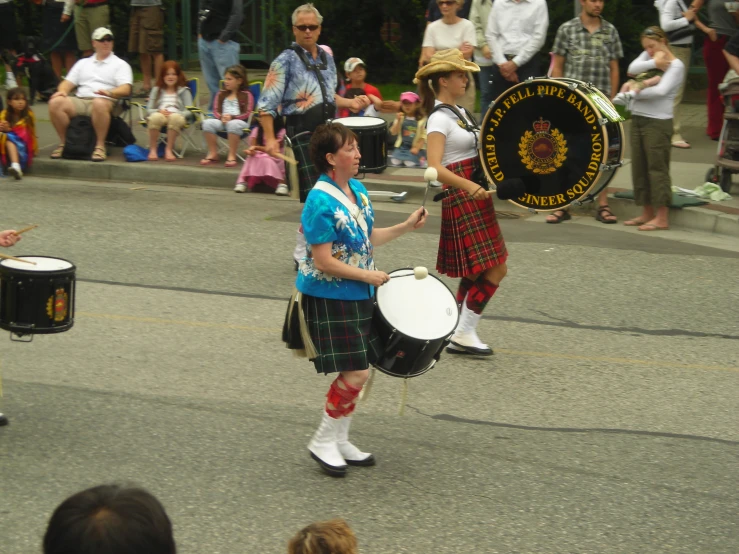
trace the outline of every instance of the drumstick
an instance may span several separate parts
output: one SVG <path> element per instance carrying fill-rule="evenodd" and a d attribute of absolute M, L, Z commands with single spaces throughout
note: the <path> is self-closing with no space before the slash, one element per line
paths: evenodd
<path fill-rule="evenodd" d="M 30 263 L 28 264 L 36 265 L 36 262 L 34 262 L 20 258 L 2 254 L 0 254 L 0 259 L 7 259 L 25 263 Z"/>
<path fill-rule="evenodd" d="M 39 226 L 36 224 L 29 226 L 20 230 L 15 232 L 14 234 L 17 235 L 21 235 L 21 234 L 36 228 Z"/>
<path fill-rule="evenodd" d="M 298 161 L 279 152 L 274 154 L 269 154 L 272 156 L 280 159 L 291 164 L 296 165 L 298 164 Z M 253 146 L 253 148 L 259 151 L 266 153 L 265 147 L 261 146 Z"/>

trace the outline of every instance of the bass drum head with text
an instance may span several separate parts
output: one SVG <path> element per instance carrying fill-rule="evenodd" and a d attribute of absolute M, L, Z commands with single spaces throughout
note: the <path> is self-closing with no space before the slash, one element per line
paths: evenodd
<path fill-rule="evenodd" d="M 495 182 L 518 177 L 525 182 L 525 195 L 510 201 L 525 208 L 544 211 L 560 209 L 584 198 L 599 179 L 602 164 L 609 163 L 609 139 L 606 122 L 599 108 L 587 93 L 593 88 L 586 84 L 570 80 L 534 79 L 513 86 L 496 100 L 485 115 L 481 130 L 481 162 L 488 178 Z"/>

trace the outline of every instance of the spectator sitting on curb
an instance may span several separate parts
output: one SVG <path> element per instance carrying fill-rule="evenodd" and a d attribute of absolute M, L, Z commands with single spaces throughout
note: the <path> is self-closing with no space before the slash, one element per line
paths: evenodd
<path fill-rule="evenodd" d="M 113 53 L 113 34 L 109 29 L 101 27 L 95 30 L 92 35 L 92 44 L 96 55 L 78 61 L 67 75 L 49 101 L 49 115 L 61 142 L 51 155 L 52 160 L 61 158 L 70 120 L 75 116 L 86 115 L 91 117 L 96 136 L 96 144 L 92 156 L 92 161 L 101 162 L 106 159 L 105 141 L 117 99 L 130 96 L 132 88 L 133 76 L 131 66 Z M 76 97 L 68 95 L 77 87 Z"/>
<path fill-rule="evenodd" d="M 117 485 L 100 485 L 77 493 L 68 498 L 56 508 L 49 521 L 43 540 L 43 554 L 89 553 L 100 554 L 126 554 L 134 552 L 142 554 L 177 554 L 171 522 L 162 505 L 152 494 L 140 488 L 124 488 Z"/>

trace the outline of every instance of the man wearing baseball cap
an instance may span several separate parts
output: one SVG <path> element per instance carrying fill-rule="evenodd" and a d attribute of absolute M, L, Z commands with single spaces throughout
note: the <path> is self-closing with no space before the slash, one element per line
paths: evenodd
<path fill-rule="evenodd" d="M 119 99 L 129 96 L 132 90 L 133 76 L 131 66 L 113 53 L 113 33 L 108 28 L 98 27 L 92 34 L 92 46 L 95 52 L 91 57 L 77 61 L 48 102 L 50 118 L 60 138 L 60 144 L 51 154 L 52 159 L 61 158 L 66 139 L 66 134 L 71 118 L 81 115 L 86 115 L 91 117 L 96 136 L 96 144 L 92 156 L 92 161 L 101 162 L 106 159 L 105 140 L 110 125 L 111 115 Z M 71 94 L 76 88 L 76 96 Z"/>
<path fill-rule="evenodd" d="M 347 60 L 344 65 L 344 69 L 347 81 L 344 97 L 350 99 L 357 96 L 366 95 L 375 106 L 379 109 L 382 98 L 380 91 L 375 87 L 365 82 L 367 74 L 366 65 L 359 57 L 352 57 Z M 348 117 L 352 115 L 363 115 L 363 111 L 357 114 L 353 113 L 347 108 L 343 108 L 339 112 L 340 117 Z"/>

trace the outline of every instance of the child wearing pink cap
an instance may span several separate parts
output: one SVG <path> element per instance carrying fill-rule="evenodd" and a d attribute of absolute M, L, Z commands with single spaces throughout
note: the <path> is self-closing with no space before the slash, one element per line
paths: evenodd
<path fill-rule="evenodd" d="M 419 96 L 414 92 L 407 91 L 400 95 L 401 108 L 390 130 L 390 135 L 397 135 L 397 139 L 394 145 L 394 149 L 390 155 L 390 163 L 394 166 L 419 167 L 426 168 L 426 125 L 427 119 L 424 115 Z"/>

